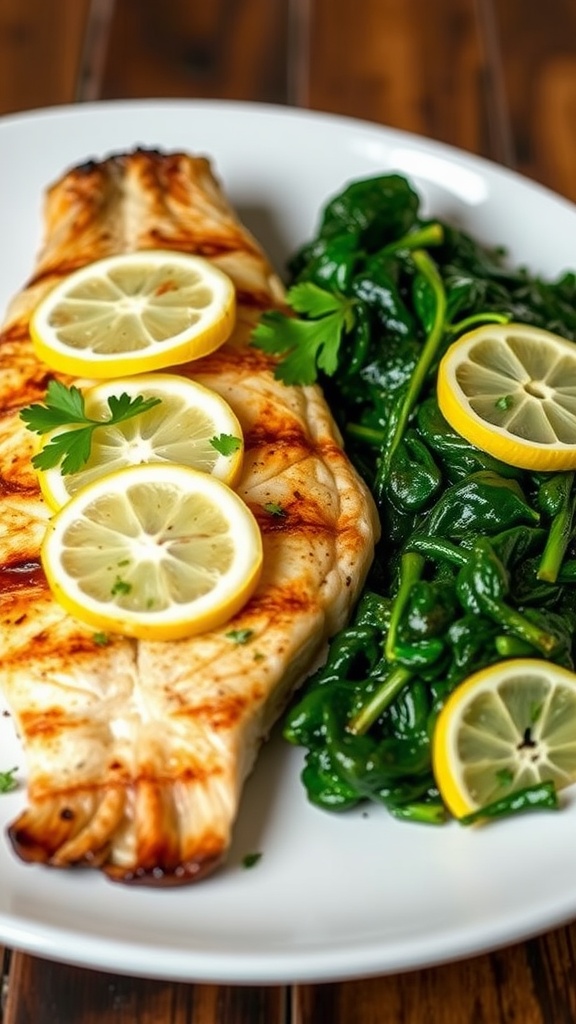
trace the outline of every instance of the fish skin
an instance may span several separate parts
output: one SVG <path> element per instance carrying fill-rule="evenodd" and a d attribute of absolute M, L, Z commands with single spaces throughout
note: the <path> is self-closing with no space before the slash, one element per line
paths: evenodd
<path fill-rule="evenodd" d="M 379 525 L 373 501 L 343 452 L 337 427 L 318 387 L 287 387 L 273 377 L 273 360 L 247 343 L 262 310 L 284 307 L 284 289 L 262 249 L 234 214 L 207 158 L 139 149 L 75 167 L 48 189 L 45 208 L 45 242 L 29 283 L 10 305 L 0 337 L 0 681 L 24 747 L 28 775 L 27 806 L 7 830 L 14 849 L 23 860 L 59 867 L 96 867 L 117 882 L 172 886 L 196 881 L 215 869 L 226 857 L 244 783 L 260 748 L 293 692 L 324 654 L 327 639 L 346 623 L 372 561 Z M 150 642 L 112 636 L 100 647 L 92 631 L 65 613 L 52 597 L 39 564 L 39 548 L 49 515 L 30 463 L 35 441 L 18 416 L 22 406 L 42 399 L 51 374 L 33 355 L 27 324 L 35 304 L 58 279 L 89 262 L 118 252 L 168 247 L 205 256 L 228 273 L 237 288 L 238 322 L 230 342 L 209 356 L 174 370 L 221 393 L 239 417 L 245 437 L 244 469 L 237 489 L 258 520 L 263 535 L 264 569 L 256 593 L 235 618 L 219 629 L 179 642 Z M 229 633 L 247 629 L 247 643 L 237 643 Z"/>

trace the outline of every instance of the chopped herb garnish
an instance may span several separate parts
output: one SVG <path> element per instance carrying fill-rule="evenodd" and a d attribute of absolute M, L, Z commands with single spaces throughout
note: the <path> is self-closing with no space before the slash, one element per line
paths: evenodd
<path fill-rule="evenodd" d="M 263 505 L 264 510 L 273 516 L 277 516 L 281 517 L 286 515 L 286 511 L 278 503 L 272 502 L 268 502 Z"/>
<path fill-rule="evenodd" d="M 260 860 L 262 856 L 262 852 L 256 852 L 245 855 L 242 862 L 243 867 L 247 869 L 254 867 Z"/>
<path fill-rule="evenodd" d="M 242 439 L 234 435 L 222 433 L 218 436 L 215 436 L 210 439 L 210 443 L 216 450 L 220 454 L 224 456 L 229 456 L 233 454 L 242 447 Z"/>
<path fill-rule="evenodd" d="M 14 767 L 6 771 L 0 771 L 0 793 L 7 793 L 13 791 L 17 786 L 17 782 L 15 775 L 18 767 Z"/>
<path fill-rule="evenodd" d="M 244 645 L 253 637 L 253 630 L 246 628 L 241 629 L 234 629 L 227 632 L 225 636 L 237 644 Z"/>
<path fill-rule="evenodd" d="M 126 581 L 118 577 L 112 586 L 111 591 L 111 595 L 114 596 L 121 595 L 121 594 L 125 595 L 130 593 L 132 589 L 132 585 Z"/>
<path fill-rule="evenodd" d="M 259 661 L 264 660 L 265 656 L 262 652 L 256 651 L 255 651 L 253 655 L 253 660 L 255 661 Z"/>
<path fill-rule="evenodd" d="M 514 779 L 514 775 L 512 771 L 508 768 L 501 768 L 496 771 L 496 777 L 500 785 L 510 785 Z"/>
<path fill-rule="evenodd" d="M 110 415 L 106 420 L 96 420 L 86 417 L 84 395 L 74 384 L 69 388 L 57 380 L 52 380 L 48 385 L 45 404 L 33 404 L 23 409 L 20 414 L 28 429 L 41 435 L 63 426 L 73 426 L 77 428 L 55 435 L 49 442 L 31 461 L 36 469 L 49 469 L 61 463 L 61 472 L 65 475 L 79 471 L 89 458 L 93 434 L 98 427 L 117 424 L 149 410 L 161 402 L 159 398 L 144 398 L 141 394 L 132 398 L 124 392 L 120 396 L 111 395 L 108 399 Z"/>
<path fill-rule="evenodd" d="M 109 642 L 109 638 L 107 634 L 103 632 L 97 632 L 93 634 L 93 641 L 95 645 L 100 646 L 106 646 Z"/>
<path fill-rule="evenodd" d="M 496 408 L 502 411 L 506 411 L 514 405 L 514 396 L 510 395 L 506 395 L 501 397 L 496 400 L 495 405 Z"/>
<path fill-rule="evenodd" d="M 344 333 L 352 330 L 355 321 L 354 308 L 355 301 L 336 292 L 328 292 L 312 282 L 303 282 L 293 286 L 287 293 L 287 302 L 301 317 L 295 318 L 276 311 L 265 312 L 252 335 L 252 344 L 269 354 L 282 357 L 275 370 L 275 377 L 286 384 L 303 385 L 312 384 L 317 378 L 319 370 L 331 376 L 337 370 L 339 348 Z"/>

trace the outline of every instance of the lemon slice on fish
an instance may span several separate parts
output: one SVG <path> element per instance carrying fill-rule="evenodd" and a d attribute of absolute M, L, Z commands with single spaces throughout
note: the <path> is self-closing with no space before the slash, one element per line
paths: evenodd
<path fill-rule="evenodd" d="M 221 626 L 242 608 L 256 588 L 262 567 L 262 543 L 258 524 L 245 503 L 232 489 L 212 476 L 186 467 L 152 463 L 126 468 L 103 477 L 79 491 L 49 522 L 41 551 L 42 563 L 51 591 L 67 612 L 96 630 L 150 640 L 178 640 Z"/>
<path fill-rule="evenodd" d="M 456 817 L 461 817 L 525 787 L 550 780 L 560 789 L 576 781 L 576 674 L 556 664 L 538 659 L 513 659 L 495 664 L 472 675 L 453 691 L 439 715 L 433 735 L 433 764 L 436 781 L 445 804 Z"/>
<path fill-rule="evenodd" d="M 241 425 L 229 404 L 216 392 L 180 375 L 159 373 L 103 382 L 83 390 L 85 417 L 103 422 L 92 433 L 89 458 L 77 472 L 63 473 L 61 464 L 45 469 L 38 469 L 38 478 L 43 495 L 52 508 L 59 508 L 81 489 L 100 477 L 128 466 L 148 462 L 181 464 L 210 474 L 232 487 L 238 482 L 243 462 L 243 435 Z M 158 405 L 129 419 L 108 426 L 105 421 L 110 417 L 109 400 L 124 395 L 130 398 L 158 399 Z M 42 447 L 44 451 L 53 439 L 78 428 L 73 424 L 56 428 L 43 436 Z"/>
<path fill-rule="evenodd" d="M 149 250 L 117 255 L 91 263 L 70 274 L 51 289 L 32 314 L 30 325 L 31 338 L 38 358 L 56 370 L 70 375 L 106 378 L 151 371 L 194 360 L 213 351 L 226 341 L 234 328 L 236 309 L 235 288 L 230 278 L 206 259 L 185 253 L 160 250 Z"/>

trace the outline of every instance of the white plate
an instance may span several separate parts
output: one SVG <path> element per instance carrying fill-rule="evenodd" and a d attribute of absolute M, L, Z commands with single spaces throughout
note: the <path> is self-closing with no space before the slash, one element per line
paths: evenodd
<path fill-rule="evenodd" d="M 184 890 L 125 889 L 89 873 L 62 873 L 20 864 L 0 836 L 0 942 L 51 958 L 114 971 L 183 980 L 258 983 L 340 979 L 421 967 L 510 943 L 576 917 L 576 804 L 573 796 L 558 815 L 528 816 L 473 832 L 456 825 L 436 828 L 399 823 L 376 807 L 335 817 L 309 807 L 299 780 L 302 755 L 276 738 L 266 749 L 246 790 L 228 865 L 214 877 Z M 556 196 L 489 163 L 430 141 L 347 119 L 246 104 L 172 101 L 99 104 L 9 117 L 0 122 L 0 307 L 21 285 L 30 271 L 39 236 L 43 188 L 69 165 L 139 144 L 209 153 L 237 209 L 280 266 L 284 256 L 312 233 L 321 204 L 348 179 L 395 169 L 410 175 L 425 197 L 429 211 L 464 226 L 487 242 L 507 244 L 513 258 L 551 275 L 576 264 L 576 207 Z M 23 762 L 8 718 L 0 715 L 0 771 Z M 0 797 L 0 828 L 13 819 L 25 800 L 22 790 Z M 243 855 L 256 851 L 264 855 L 251 871 L 242 867 Z"/>

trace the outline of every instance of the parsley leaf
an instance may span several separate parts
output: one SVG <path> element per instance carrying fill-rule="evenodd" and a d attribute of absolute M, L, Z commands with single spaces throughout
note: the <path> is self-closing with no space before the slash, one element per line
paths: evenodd
<path fill-rule="evenodd" d="M 109 418 L 105 420 L 96 420 L 86 417 L 84 395 L 74 384 L 69 388 L 57 380 L 52 380 L 48 385 L 45 404 L 33 404 L 22 409 L 20 416 L 30 430 L 41 435 L 61 426 L 77 427 L 54 436 L 49 442 L 31 461 L 36 469 L 48 469 L 61 464 L 61 473 L 67 474 L 79 471 L 89 458 L 93 433 L 100 426 L 117 424 L 149 410 L 161 402 L 159 398 L 144 398 L 141 394 L 131 398 L 125 392 L 118 396 L 111 395 L 108 400 Z"/>
<path fill-rule="evenodd" d="M 17 770 L 17 767 L 13 767 L 7 771 L 0 771 L 0 793 L 9 793 L 17 787 L 17 782 L 15 778 L 15 774 Z"/>
<path fill-rule="evenodd" d="M 211 438 L 209 443 L 215 448 L 218 453 L 224 456 L 229 456 L 231 455 L 242 447 L 242 439 L 233 435 L 222 433 L 219 436 L 215 436 Z"/>
<path fill-rule="evenodd" d="M 247 628 L 243 628 L 241 629 L 235 629 L 228 631 L 225 635 L 227 638 L 238 644 L 243 645 L 247 643 L 252 638 L 254 630 Z"/>
<path fill-rule="evenodd" d="M 131 593 L 132 589 L 132 585 L 118 576 L 114 582 L 109 593 L 113 596 L 124 595 Z"/>
<path fill-rule="evenodd" d="M 343 334 L 354 327 L 354 300 L 333 292 L 328 292 L 311 282 L 302 282 L 290 288 L 286 297 L 288 304 L 302 317 L 294 318 L 275 310 L 265 312 L 252 334 L 252 344 L 269 354 L 278 355 L 281 359 L 275 370 L 275 377 L 287 384 L 307 385 L 315 382 L 319 370 L 330 376 L 334 374 L 338 366 L 339 349 Z"/>
<path fill-rule="evenodd" d="M 268 502 L 263 505 L 263 509 L 271 515 L 281 517 L 285 516 L 286 512 L 282 506 L 275 502 Z"/>
<path fill-rule="evenodd" d="M 245 869 L 249 869 L 255 866 L 259 862 L 262 857 L 262 852 L 253 852 L 245 855 L 242 860 L 242 865 Z"/>

